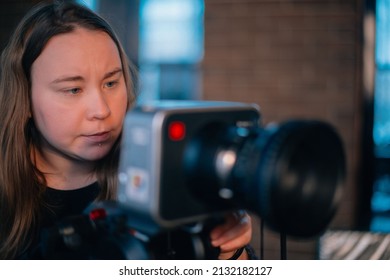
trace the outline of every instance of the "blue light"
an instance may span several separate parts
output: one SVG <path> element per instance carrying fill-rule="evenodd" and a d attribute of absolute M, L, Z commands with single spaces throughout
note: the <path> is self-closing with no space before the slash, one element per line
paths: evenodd
<path fill-rule="evenodd" d="M 203 58 L 203 17 L 204 5 L 203 0 L 141 0 L 140 5 L 140 42 L 139 49 L 140 61 L 144 62 L 161 63 L 197 63 Z"/>
<path fill-rule="evenodd" d="M 98 0 L 77 0 L 78 3 L 85 6 L 94 11 L 97 11 L 98 5 Z"/>
<path fill-rule="evenodd" d="M 390 0 L 377 0 L 376 9 L 376 59 L 377 67 L 381 68 L 383 67 L 390 68 Z"/>
<path fill-rule="evenodd" d="M 390 0 L 377 0 L 376 7 L 376 69 L 375 83 L 374 106 L 374 113 L 373 136 L 374 144 L 375 142 L 376 155 L 380 157 L 390 157 Z"/>

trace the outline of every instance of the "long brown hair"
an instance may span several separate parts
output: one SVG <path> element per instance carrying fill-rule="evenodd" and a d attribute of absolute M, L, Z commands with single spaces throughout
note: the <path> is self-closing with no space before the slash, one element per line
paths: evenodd
<path fill-rule="evenodd" d="M 100 30 L 106 32 L 115 43 L 120 53 L 128 94 L 128 109 L 132 105 L 135 98 L 133 78 L 134 73 L 122 47 L 113 30 L 105 20 L 87 8 L 70 1 L 52 1 L 47 3 L 41 3 L 28 12 L 19 24 L 1 56 L 0 85 L 0 259 L 9 259 L 14 258 L 28 246 L 29 236 L 39 221 L 39 209 L 41 205 L 41 196 L 45 189 L 45 180 L 43 175 L 35 166 L 31 157 L 33 148 L 37 143 L 39 133 L 36 129 L 32 118 L 31 109 L 30 71 L 33 63 L 41 53 L 46 44 L 53 36 L 71 32 L 78 26 L 92 30 Z M 111 199 L 115 197 L 117 182 L 117 174 L 120 140 L 119 138 L 109 154 L 97 164 L 97 171 L 101 192 L 98 199 Z"/>

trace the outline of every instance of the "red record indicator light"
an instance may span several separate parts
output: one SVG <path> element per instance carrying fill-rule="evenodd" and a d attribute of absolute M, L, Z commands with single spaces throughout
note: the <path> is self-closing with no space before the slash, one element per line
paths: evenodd
<path fill-rule="evenodd" d="M 184 139 L 186 131 L 186 128 L 184 123 L 180 121 L 173 121 L 169 124 L 168 129 L 168 134 L 169 138 L 173 141 L 179 141 Z"/>
<path fill-rule="evenodd" d="M 106 209 L 98 208 L 97 209 L 93 209 L 89 214 L 90 219 L 93 220 L 103 219 L 106 218 L 107 214 L 105 210 Z"/>

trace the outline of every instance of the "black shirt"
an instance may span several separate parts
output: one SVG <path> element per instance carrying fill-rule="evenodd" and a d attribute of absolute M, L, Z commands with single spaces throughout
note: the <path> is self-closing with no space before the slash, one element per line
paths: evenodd
<path fill-rule="evenodd" d="M 85 187 L 77 189 L 71 190 L 59 190 L 48 187 L 47 188 L 44 195 L 44 204 L 47 206 L 42 208 L 42 227 L 47 227 L 54 226 L 58 222 L 67 217 L 74 216 L 82 214 L 87 207 L 96 199 L 98 195 L 100 190 L 99 186 L 97 182 L 95 182 Z"/>
<path fill-rule="evenodd" d="M 87 207 L 97 198 L 100 188 L 97 182 L 96 182 L 82 188 L 71 190 L 59 190 L 47 187 L 43 196 L 43 201 L 41 211 L 40 222 L 36 234 L 32 233 L 32 242 L 27 251 L 20 255 L 19 259 L 56 259 L 67 258 L 68 250 L 61 240 L 60 229 L 66 223 L 79 227 L 83 227 L 83 222 L 87 223 L 88 216 L 84 212 Z"/>

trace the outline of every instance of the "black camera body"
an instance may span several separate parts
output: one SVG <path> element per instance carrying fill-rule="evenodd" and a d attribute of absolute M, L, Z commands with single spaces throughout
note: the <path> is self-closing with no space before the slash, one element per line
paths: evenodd
<path fill-rule="evenodd" d="M 118 203 L 129 216 L 129 226 L 151 235 L 163 229 L 169 229 L 201 221 L 237 209 L 246 209 L 262 217 L 273 229 L 295 236 L 304 237 L 316 235 L 324 230 L 332 218 L 340 200 L 345 171 L 345 162 L 342 142 L 337 133 L 330 125 L 322 121 L 294 120 L 275 126 L 262 127 L 260 110 L 257 105 L 244 103 L 209 101 L 158 101 L 138 106 L 128 113 L 125 121 L 119 171 Z"/>
<path fill-rule="evenodd" d="M 260 118 L 258 108 L 254 105 L 225 102 L 206 102 L 184 101 L 178 102 L 166 101 L 149 104 L 137 107 L 130 112 L 125 120 L 119 175 L 119 189 L 118 200 L 131 214 L 131 225 L 146 232 L 153 232 L 161 228 L 171 228 L 205 219 L 214 213 L 217 213 L 232 209 L 233 205 L 227 200 L 222 198 L 216 203 L 209 203 L 215 196 L 212 189 L 206 189 L 204 193 L 198 196 L 193 188 L 189 187 L 188 167 L 185 161 L 191 141 L 198 136 L 200 132 L 214 124 L 223 127 L 233 126 L 244 129 L 251 129 L 259 126 Z M 199 190 L 210 184 L 206 181 L 199 185 Z"/>

